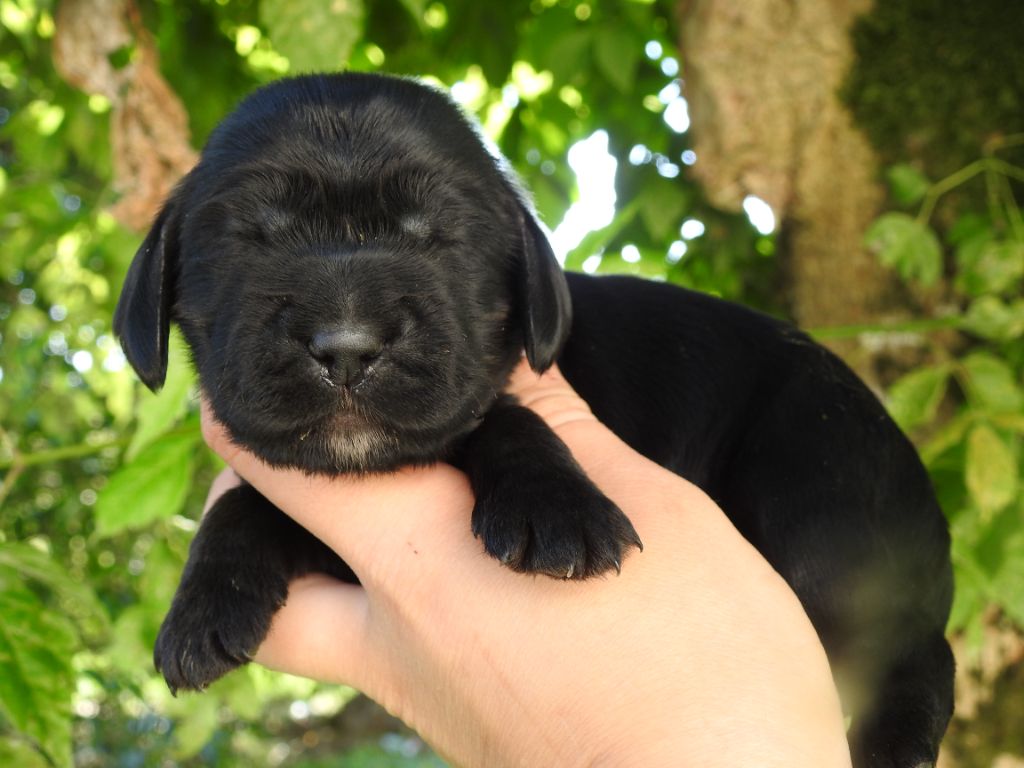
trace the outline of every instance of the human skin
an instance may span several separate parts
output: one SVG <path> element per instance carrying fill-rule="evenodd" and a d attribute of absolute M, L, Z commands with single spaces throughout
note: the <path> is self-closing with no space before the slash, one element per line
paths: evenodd
<path fill-rule="evenodd" d="M 626 557 L 620 573 L 578 582 L 512 572 L 487 555 L 469 528 L 473 498 L 465 477 L 449 465 L 402 469 L 389 475 L 324 477 L 271 468 L 235 445 L 204 405 L 203 426 L 206 442 L 230 464 L 211 491 L 211 500 L 241 477 L 336 551 L 360 577 L 359 587 L 316 574 L 295 581 L 255 659 L 270 668 L 356 687 L 405 721 L 455 766 L 559 766 L 827 767 L 851 765 L 839 702 L 822 646 L 793 592 L 700 489 L 635 453 L 599 422 L 555 369 L 540 377 L 520 365 L 510 390 L 551 425 L 590 477 L 629 516 L 645 546 Z"/>

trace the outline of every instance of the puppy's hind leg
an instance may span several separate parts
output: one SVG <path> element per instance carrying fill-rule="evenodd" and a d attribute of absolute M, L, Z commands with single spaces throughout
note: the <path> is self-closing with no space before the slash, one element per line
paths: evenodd
<path fill-rule="evenodd" d="M 932 768 L 936 761 L 940 742 L 953 711 L 954 658 L 946 639 L 937 631 L 926 637 L 901 658 L 890 670 L 879 688 L 874 701 L 865 713 L 855 719 L 849 737 L 854 768 Z"/>
<path fill-rule="evenodd" d="M 273 615 L 286 600 L 290 580 L 309 572 L 321 572 L 355 583 L 354 574 L 334 552 L 265 499 L 251 485 L 243 484 L 225 493 L 206 514 L 192 543 L 184 571 L 169 612 L 161 625 L 154 651 L 154 662 L 173 693 L 180 689 L 200 690 L 231 670 L 248 662 L 268 633 Z"/>

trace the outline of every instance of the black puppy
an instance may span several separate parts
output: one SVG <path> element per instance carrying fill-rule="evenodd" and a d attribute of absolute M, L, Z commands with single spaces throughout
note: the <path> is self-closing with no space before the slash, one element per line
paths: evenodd
<path fill-rule="evenodd" d="M 931 765 L 952 710 L 953 659 L 943 635 L 952 589 L 947 527 L 916 453 L 873 396 L 837 358 L 789 326 L 735 305 L 661 283 L 562 274 L 522 192 L 446 95 L 410 80 L 348 74 L 300 77 L 255 92 L 213 132 L 199 163 L 169 199 L 131 265 L 114 320 L 130 363 L 149 387 L 158 389 L 166 375 L 169 323 L 178 322 L 191 348 L 203 390 L 235 440 L 272 464 L 325 473 L 386 471 L 407 463 L 452 460 L 467 472 L 477 499 L 471 526 L 488 552 L 517 570 L 578 579 L 619 567 L 627 549 L 640 543 L 629 521 L 588 479 L 544 422 L 500 392 L 523 349 L 536 371 L 555 363 L 603 421 L 641 453 L 701 486 L 794 588 L 823 641 L 853 720 L 851 742 L 858 767 Z M 344 562 L 245 484 L 223 496 L 201 523 L 176 597 L 160 632 L 154 658 L 171 688 L 200 688 L 249 659 L 296 576 L 315 570 L 354 580 Z"/>

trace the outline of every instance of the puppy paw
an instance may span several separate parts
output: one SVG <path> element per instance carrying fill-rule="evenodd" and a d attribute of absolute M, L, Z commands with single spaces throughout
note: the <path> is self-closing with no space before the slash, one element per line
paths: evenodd
<path fill-rule="evenodd" d="M 182 690 L 202 690 L 228 672 L 249 662 L 268 632 L 273 615 L 287 598 L 287 581 L 268 580 L 266 575 L 247 573 L 218 565 L 198 564 L 196 568 L 180 584 L 171 607 L 160 628 L 154 651 L 154 665 L 164 677 L 172 693 Z"/>
<path fill-rule="evenodd" d="M 482 541 L 487 552 L 516 571 L 546 574 L 555 578 L 584 579 L 613 570 L 618 571 L 629 547 L 642 548 L 642 543 L 626 515 L 580 472 L 561 472 L 552 470 L 549 474 L 507 476 L 478 498 L 473 513 L 473 532 Z"/>

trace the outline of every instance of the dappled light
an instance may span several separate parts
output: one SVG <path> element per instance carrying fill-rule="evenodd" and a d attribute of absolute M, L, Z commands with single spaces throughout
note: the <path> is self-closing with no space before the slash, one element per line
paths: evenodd
<path fill-rule="evenodd" d="M 743 199 L 743 208 L 747 215 L 751 223 L 761 234 L 766 235 L 771 234 L 775 229 L 775 217 L 769 205 L 755 196 L 750 195 Z"/>
<path fill-rule="evenodd" d="M 615 179 L 617 164 L 616 158 L 608 153 L 608 133 L 601 129 L 589 137 L 572 145 L 567 156 L 569 166 L 576 175 L 576 185 L 579 197 L 567 210 L 563 219 L 552 233 L 551 242 L 555 253 L 563 263 L 568 252 L 577 246 L 587 233 L 608 226 L 613 220 L 616 202 Z"/>

